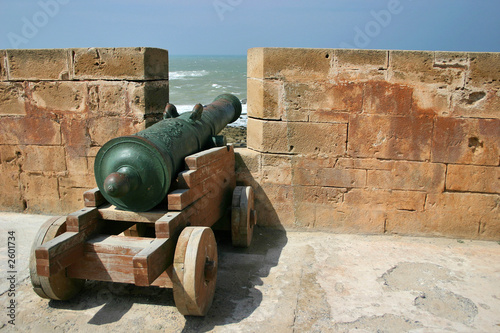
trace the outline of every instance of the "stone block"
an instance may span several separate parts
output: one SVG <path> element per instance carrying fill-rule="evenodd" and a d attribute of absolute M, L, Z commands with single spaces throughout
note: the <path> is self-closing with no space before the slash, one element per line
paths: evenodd
<path fill-rule="evenodd" d="M 235 148 L 235 171 L 237 184 L 255 187 L 260 186 L 257 182 L 260 182 L 261 158 L 261 153 L 255 151 L 250 149 L 244 148 Z"/>
<path fill-rule="evenodd" d="M 85 112 L 87 103 L 87 88 L 86 83 L 82 82 L 62 81 L 64 82 L 42 82 L 29 83 L 32 97 L 32 102 L 38 109 L 52 111 L 60 111 Z"/>
<path fill-rule="evenodd" d="M 461 89 L 453 92 L 451 106 L 451 115 L 455 117 L 487 118 L 500 118 L 500 90 L 496 89 L 477 89 L 473 90 L 469 89 Z"/>
<path fill-rule="evenodd" d="M 247 62 L 248 66 L 248 77 L 264 79 L 273 79 L 277 78 L 291 80 L 296 80 L 313 81 L 317 78 L 323 79 L 328 76 L 330 69 L 333 56 L 333 50 L 327 49 L 284 48 L 253 48 L 248 50 Z"/>
<path fill-rule="evenodd" d="M 343 123 L 347 124 L 349 121 L 349 112 L 342 112 L 330 110 L 315 110 L 313 111 L 309 111 L 308 116 L 308 121 L 315 123 Z"/>
<path fill-rule="evenodd" d="M 288 149 L 281 152 L 288 152 L 302 154 L 327 154 L 330 156 L 337 156 L 344 155 L 346 148 L 347 126 L 346 124 L 334 123 L 312 123 L 288 122 L 288 128 L 287 132 L 288 140 Z"/>
<path fill-rule="evenodd" d="M 294 201 L 295 223 L 293 224 L 297 227 L 303 227 L 310 228 L 316 226 L 317 218 L 317 210 L 321 212 L 325 209 L 329 209 L 337 207 L 342 203 L 344 192 L 345 194 L 346 189 L 328 187 L 310 186 L 293 186 Z"/>
<path fill-rule="evenodd" d="M 431 192 L 444 192 L 446 166 L 443 164 L 399 161 L 395 161 L 394 166 L 392 170 L 368 170 L 367 179 L 367 185 L 369 188 L 380 189 L 405 190 L 409 190 Z"/>
<path fill-rule="evenodd" d="M 37 145 L 60 145 L 61 143 L 60 125 L 54 120 L 47 118 L 25 117 L 23 118 L 2 118 L 2 123 L 0 127 L 0 142 L 3 144 L 24 145 L 28 145 L 32 144 Z"/>
<path fill-rule="evenodd" d="M 342 82 L 344 83 L 333 84 L 325 82 L 314 82 L 308 83 L 292 82 L 284 84 L 284 104 L 286 109 L 307 110 L 329 110 L 347 112 L 361 112 L 363 105 L 363 93 L 364 83 Z"/>
<path fill-rule="evenodd" d="M 392 84 L 385 81 L 370 81 L 365 83 L 363 105 L 363 113 L 370 114 L 395 115 L 409 116 L 411 112 L 412 98 L 412 89 L 404 85 Z"/>
<path fill-rule="evenodd" d="M 424 116 L 416 117 L 404 117 L 373 115 L 351 115 L 349 126 L 348 149 L 348 154 L 354 157 L 383 158 L 381 159 L 410 160 L 423 161 L 430 159 L 431 145 L 431 141 L 433 126 L 433 118 Z"/>
<path fill-rule="evenodd" d="M 469 56 L 467 52 L 459 52 L 439 51 L 435 51 L 435 57 L 434 66 L 442 68 L 451 68 L 466 69 L 469 64 Z"/>
<path fill-rule="evenodd" d="M 425 223 L 432 225 L 432 230 L 436 230 L 438 235 L 445 235 L 451 237 L 490 239 L 498 239 L 498 233 L 494 232 L 499 230 L 500 222 L 500 197 L 495 195 L 472 193 L 452 193 L 429 194 L 426 203 L 425 209 L 428 215 Z"/>
<path fill-rule="evenodd" d="M 367 80 L 380 79 L 384 79 L 385 77 L 388 64 L 388 51 L 376 50 L 341 49 L 336 49 L 334 52 L 335 56 L 333 76 L 340 81 Z"/>
<path fill-rule="evenodd" d="M 102 117 L 89 120 L 89 134 L 93 145 L 101 146 L 113 138 L 120 136 L 130 135 L 144 129 L 144 122 L 140 122 L 132 118 L 112 117 Z"/>
<path fill-rule="evenodd" d="M 135 116 L 142 117 L 145 115 L 158 114 L 163 114 L 165 107 L 169 100 L 169 85 L 167 80 L 162 80 L 160 81 L 130 83 L 128 89 L 128 99 L 130 102 L 130 108 Z"/>
<path fill-rule="evenodd" d="M 449 225 L 442 225 L 443 221 L 440 215 L 432 217 L 426 212 L 399 210 L 394 210 L 386 212 L 386 217 L 385 232 L 389 234 L 396 234 L 410 236 L 443 236 L 444 228 L 451 230 L 455 229 L 456 225 L 452 227 Z M 473 233 L 473 229 L 469 227 L 459 226 L 465 230 L 465 234 L 469 235 Z M 435 212 L 438 214 L 443 214 L 440 212 Z"/>
<path fill-rule="evenodd" d="M 26 114 L 25 105 L 25 101 L 26 97 L 23 85 L 22 83 L 10 82 L 0 82 L 0 116 L 12 115 L 17 116 Z"/>
<path fill-rule="evenodd" d="M 500 53 L 469 53 L 470 65 L 469 73 L 468 77 L 467 84 L 474 87 L 481 87 L 485 86 L 490 87 L 497 89 L 500 88 Z"/>
<path fill-rule="evenodd" d="M 344 194 L 344 205 L 355 207 L 361 207 L 365 209 L 374 209 L 384 211 L 394 210 L 413 211 L 423 211 L 426 197 L 426 193 L 422 192 L 412 191 L 384 190 L 370 189 L 362 189 L 354 188 Z"/>
<path fill-rule="evenodd" d="M 19 166 L 22 162 L 24 158 L 23 155 L 21 146 L 11 145 L 0 145 L 0 165 L 4 165 L 4 171 L 14 172 L 19 170 Z"/>
<path fill-rule="evenodd" d="M 65 158 L 67 171 L 72 174 L 89 174 L 93 175 L 94 173 L 93 163 L 89 163 L 89 157 L 74 155 L 67 152 Z"/>
<path fill-rule="evenodd" d="M 65 149 L 61 146 L 35 146 L 31 145 L 22 147 L 22 152 L 24 156 L 23 171 L 32 172 L 61 172 L 66 171 L 66 166 Z"/>
<path fill-rule="evenodd" d="M 349 169 L 355 169 L 376 170 L 392 170 L 394 167 L 394 161 L 386 160 L 381 160 L 373 158 L 339 158 L 337 162 L 336 167 L 340 168 Z"/>
<path fill-rule="evenodd" d="M 168 80 L 168 52 L 165 50 L 150 48 L 139 47 L 135 48 L 104 48 L 72 49 L 74 72 L 74 78 L 79 80 L 86 79 L 109 79 L 114 80 L 118 79 L 139 80 Z"/>
<path fill-rule="evenodd" d="M 262 152 L 268 152 L 277 153 L 288 152 L 287 123 L 279 121 L 267 121 L 250 118 L 249 117 L 247 125 L 247 144 L 249 148 Z"/>
<path fill-rule="evenodd" d="M 323 229 L 334 232 L 342 233 L 380 234 L 384 232 L 384 226 L 386 217 L 386 213 L 383 211 L 372 209 L 367 210 L 356 207 L 351 207 L 344 205 L 338 207 L 332 206 L 327 206 L 317 207 L 316 212 L 316 221 L 314 225 L 316 229 Z"/>
<path fill-rule="evenodd" d="M 262 166 L 261 167 L 261 173 L 262 173 L 260 182 L 264 184 L 270 183 L 271 184 L 275 184 L 288 185 L 292 184 L 292 173 L 291 158 L 290 156 L 267 154 L 262 154 L 261 159 Z"/>
<path fill-rule="evenodd" d="M 101 80 L 97 81 L 92 81 L 88 83 L 89 108 L 92 113 L 101 115 L 112 116 L 125 115 L 129 109 L 127 104 L 128 102 L 128 98 L 127 93 L 129 84 L 125 81 L 106 81 Z"/>
<path fill-rule="evenodd" d="M 448 165 L 446 181 L 446 189 L 452 191 L 470 192 L 493 193 L 500 194 L 500 166 L 492 167 L 468 165 L 457 165 L 451 164 Z"/>
<path fill-rule="evenodd" d="M 432 162 L 438 162 L 460 164 L 468 164 L 497 166 L 499 162 L 500 148 L 500 119 L 468 119 L 446 118 L 437 117 L 432 139 Z"/>
<path fill-rule="evenodd" d="M 266 80 L 249 78 L 247 81 L 248 115 L 250 117 L 262 119 L 270 119 L 281 120 L 283 111 L 280 109 L 279 100 L 281 82 L 274 80 Z"/>
<path fill-rule="evenodd" d="M 450 106 L 451 95 L 450 91 L 446 87 L 442 88 L 430 88 L 426 85 L 420 85 L 413 88 L 412 99 L 412 113 L 416 116 L 437 116 L 435 115 L 444 116 L 449 116 L 451 113 L 451 104 Z"/>
<path fill-rule="evenodd" d="M 58 181 L 56 176 L 51 174 L 31 173 L 21 173 L 21 180 L 24 190 L 24 198 L 26 202 L 27 211 L 31 213 L 56 213 L 60 212 L 61 203 L 59 201 Z"/>
<path fill-rule="evenodd" d="M 349 188 L 358 187 L 362 187 L 366 186 L 366 170 L 354 169 L 323 168 L 316 171 L 315 185 L 326 186 Z"/>
<path fill-rule="evenodd" d="M 7 57 L 6 50 L 0 50 L 0 81 L 6 81 L 8 80 L 7 65 Z"/>
<path fill-rule="evenodd" d="M 69 54 L 67 49 L 35 49 L 31 50 L 23 49 L 6 50 L 9 68 L 9 80 L 31 80 L 35 81 L 42 80 L 70 80 L 70 75 Z"/>
<path fill-rule="evenodd" d="M 19 177 L 19 172 L 13 172 L 4 164 L 0 164 L 0 182 L 2 185 L 2 193 L 0 196 L 0 210 L 3 210 L 17 212 L 21 212 L 25 209 L 23 201 Z"/>
<path fill-rule="evenodd" d="M 60 124 L 63 143 L 69 156 L 74 157 L 82 156 L 86 156 L 88 150 L 92 144 L 91 138 L 89 132 L 89 120 L 84 118 L 84 119 L 66 117 L 61 120 Z"/>
<path fill-rule="evenodd" d="M 295 217 L 294 219 L 293 192 L 292 187 L 288 186 L 269 184 L 264 184 L 255 188 L 255 208 L 257 212 L 258 225 L 276 228 L 283 228 L 285 225 L 290 227 L 294 225 Z"/>
<path fill-rule="evenodd" d="M 402 82 L 421 83 L 441 85 L 445 84 L 453 88 L 462 87 L 464 82 L 465 68 L 459 68 L 435 66 L 435 53 L 430 51 L 390 51 L 389 58 L 389 77 L 391 81 Z"/>

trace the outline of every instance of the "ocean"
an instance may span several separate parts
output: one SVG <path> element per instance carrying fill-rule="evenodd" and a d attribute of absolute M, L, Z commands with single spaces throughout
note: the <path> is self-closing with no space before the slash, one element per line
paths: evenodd
<path fill-rule="evenodd" d="M 247 120 L 247 115 L 246 100 L 247 96 L 246 83 L 247 72 L 246 63 L 247 59 L 246 56 L 170 56 L 169 61 L 169 75 L 170 103 L 174 104 L 180 113 L 190 111 L 192 111 L 194 105 L 198 103 L 205 105 L 210 103 L 219 95 L 225 93 L 230 93 L 238 97 L 243 103 L 242 117 L 238 120 L 228 126 L 246 126 Z"/>

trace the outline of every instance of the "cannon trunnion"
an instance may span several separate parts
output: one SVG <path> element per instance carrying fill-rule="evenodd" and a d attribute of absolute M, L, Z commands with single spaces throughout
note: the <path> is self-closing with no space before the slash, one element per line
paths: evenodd
<path fill-rule="evenodd" d="M 196 106 L 193 112 L 178 116 L 173 106 L 168 104 L 164 120 L 137 134 L 111 140 L 99 151 L 95 165 L 97 188 L 84 193 L 85 208 L 64 217 L 51 218 L 39 230 L 32 248 L 30 259 L 30 275 L 34 291 L 41 297 L 62 301 L 70 299 L 83 289 L 85 280 L 109 281 L 134 284 L 138 286 L 154 286 L 172 288 L 176 306 L 183 315 L 205 316 L 214 298 L 218 264 L 217 247 L 212 228 L 216 223 L 224 228 L 226 221 L 230 224 L 233 246 L 249 247 L 256 219 L 253 189 L 248 186 L 236 186 L 234 150 L 232 145 L 222 144 L 213 148 L 212 138 L 230 122 L 236 120 L 242 111 L 239 99 L 231 95 L 221 95 L 206 107 Z"/>

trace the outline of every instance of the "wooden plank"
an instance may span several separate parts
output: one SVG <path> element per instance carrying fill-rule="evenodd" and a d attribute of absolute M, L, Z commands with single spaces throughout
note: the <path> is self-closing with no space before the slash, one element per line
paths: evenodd
<path fill-rule="evenodd" d="M 151 286 L 155 286 L 163 288 L 173 288 L 172 277 L 173 271 L 173 267 L 172 265 L 167 268 L 167 270 L 162 273 L 152 284 L 151 282 Z"/>
<path fill-rule="evenodd" d="M 100 216 L 97 208 L 93 207 L 87 207 L 72 213 L 68 215 L 66 221 L 66 226 L 67 224 L 66 230 L 70 232 L 78 232 L 82 231 L 92 225 L 96 224 Z"/>
<path fill-rule="evenodd" d="M 72 263 L 78 260 L 79 255 L 81 256 L 82 252 L 80 252 L 85 239 L 91 235 L 97 228 L 97 224 L 93 224 L 81 232 L 65 232 L 51 240 L 39 246 L 35 251 L 36 264 L 37 268 L 37 273 L 41 276 L 50 276 L 50 274 L 55 274 L 57 269 L 61 269 L 66 267 Z"/>
<path fill-rule="evenodd" d="M 134 237 L 128 237 L 112 235 L 97 235 L 86 241 L 84 248 L 85 252 L 102 253 L 134 256 L 147 247 L 154 241 L 154 238 Z"/>
<path fill-rule="evenodd" d="M 133 265 L 107 265 L 98 259 L 86 256 L 78 263 L 72 265 L 67 268 L 67 276 L 71 278 L 87 279 L 89 280 L 104 281 L 126 283 L 134 284 Z"/>
<path fill-rule="evenodd" d="M 165 214 L 165 210 L 153 210 L 146 212 L 134 212 L 121 210 L 112 205 L 107 205 L 98 209 L 100 216 L 103 220 L 114 221 L 121 221 L 143 223 L 153 223 L 160 218 Z"/>
<path fill-rule="evenodd" d="M 139 286 L 148 286 L 155 280 L 172 264 L 175 250 L 175 239 L 169 238 L 167 239 L 157 239 L 152 242 L 149 247 L 145 248 L 133 258 L 134 275 L 135 279 L 135 284 Z"/>
<path fill-rule="evenodd" d="M 217 160 L 225 156 L 225 154 L 234 154 L 234 149 L 232 145 L 227 145 L 227 146 L 208 149 L 203 151 L 186 157 L 185 160 L 188 169 L 198 169 L 204 165 L 212 163 Z"/>
<path fill-rule="evenodd" d="M 178 189 L 192 188 L 206 179 L 210 177 L 215 173 L 219 173 L 223 170 L 226 170 L 230 172 L 234 172 L 235 167 L 235 163 L 234 154 L 227 154 L 220 159 L 213 162 L 193 170 L 186 170 L 179 173 L 176 181 L 176 185 Z"/>
<path fill-rule="evenodd" d="M 155 233 L 157 238 L 173 238 L 176 234 L 180 233 L 182 229 L 186 226 L 187 221 L 186 216 L 186 211 L 181 211 L 179 212 L 169 212 L 166 214 L 155 223 Z"/>
<path fill-rule="evenodd" d="M 85 207 L 97 207 L 107 202 L 98 188 L 94 188 L 94 189 L 86 191 L 85 191 L 83 196 L 84 198 L 84 203 Z"/>
<path fill-rule="evenodd" d="M 168 209 L 172 211 L 181 210 L 185 208 L 203 196 L 213 192 L 217 192 L 226 187 L 234 176 L 234 170 L 232 173 L 226 170 L 222 170 L 218 173 L 212 173 L 211 177 L 207 178 L 201 183 L 194 187 L 189 189 L 176 190 L 167 195 Z"/>

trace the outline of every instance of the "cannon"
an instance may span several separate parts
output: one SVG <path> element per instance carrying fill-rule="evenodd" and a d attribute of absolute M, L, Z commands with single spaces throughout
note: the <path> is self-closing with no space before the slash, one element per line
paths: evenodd
<path fill-rule="evenodd" d="M 231 230 L 233 246 L 246 247 L 250 245 L 256 218 L 253 189 L 248 186 L 236 186 L 234 150 L 232 145 L 227 145 L 224 138 L 216 135 L 229 123 L 238 119 L 241 113 L 241 103 L 234 95 L 219 95 L 210 105 L 197 104 L 191 112 L 178 115 L 174 105 L 167 104 L 163 120 L 136 134 L 112 139 L 99 150 L 94 166 L 97 188 L 84 193 L 84 208 L 69 215 L 50 219 L 38 231 L 30 254 L 30 276 L 34 291 L 41 297 L 61 301 L 71 299 L 83 288 L 85 280 L 107 281 L 157 287 L 172 288 L 176 306 L 183 315 L 204 316 L 208 311 L 214 297 L 218 263 L 217 246 L 212 228 L 216 226 Z"/>

